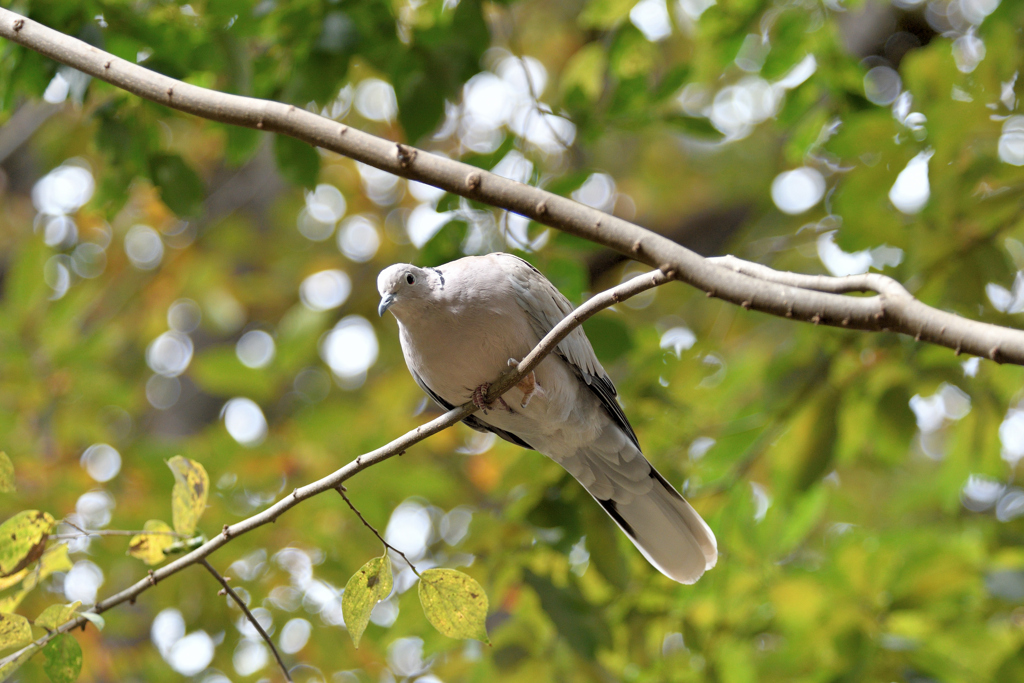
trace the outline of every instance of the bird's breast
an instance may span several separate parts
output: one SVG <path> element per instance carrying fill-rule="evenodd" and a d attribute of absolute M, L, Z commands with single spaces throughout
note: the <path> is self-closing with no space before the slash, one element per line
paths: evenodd
<path fill-rule="evenodd" d="M 508 324 L 508 314 L 495 309 L 485 309 L 471 314 L 435 316 L 433 320 L 424 320 L 410 325 L 402 324 L 400 337 L 404 355 L 408 365 L 430 388 L 451 404 L 459 404 L 468 401 L 476 387 L 495 380 L 507 367 L 509 358 L 522 359 L 537 342 L 528 325 Z"/>

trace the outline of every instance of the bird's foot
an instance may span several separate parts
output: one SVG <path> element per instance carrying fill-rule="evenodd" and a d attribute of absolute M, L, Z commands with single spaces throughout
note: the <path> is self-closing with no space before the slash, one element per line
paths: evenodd
<path fill-rule="evenodd" d="M 495 401 L 490 403 L 486 402 L 486 396 L 490 387 L 490 383 L 483 383 L 474 390 L 471 400 L 486 416 L 488 409 L 494 410 L 497 406 L 511 412 L 512 410 L 501 396 Z"/>
<path fill-rule="evenodd" d="M 521 403 L 521 408 L 526 408 L 534 395 L 541 388 L 536 380 L 535 372 L 532 371 L 517 383 L 516 387 L 524 393 Z M 508 358 L 508 367 L 518 367 L 519 361 L 513 358 Z"/>

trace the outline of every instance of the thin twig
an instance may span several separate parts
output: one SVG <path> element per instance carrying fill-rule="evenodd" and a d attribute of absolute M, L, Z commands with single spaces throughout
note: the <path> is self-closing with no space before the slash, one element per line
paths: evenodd
<path fill-rule="evenodd" d="M 94 605 L 90 612 L 100 614 L 122 603 L 132 600 L 164 579 L 200 562 L 236 537 L 273 522 L 282 514 L 303 501 L 339 486 L 359 472 L 404 452 L 413 445 L 454 425 L 477 411 L 478 407 L 471 400 L 418 427 L 374 451 L 359 456 L 331 474 L 294 491 L 265 510 L 233 525 L 224 525 L 222 532 L 178 559 L 150 572 L 147 577 Z M 486 403 L 494 401 L 532 371 L 563 339 L 587 319 L 599 311 L 654 287 L 669 282 L 670 278 L 659 270 L 649 274 L 639 276 L 594 296 L 557 324 L 517 366 L 506 371 L 490 386 Z M 55 637 L 87 623 L 86 618 L 79 615 L 18 651 L 0 659 L 0 668 L 14 660 L 28 648 L 41 647 Z"/>
<path fill-rule="evenodd" d="M 866 331 L 892 331 L 990 360 L 1024 365 L 1024 331 L 967 319 L 929 306 L 909 295 L 856 297 L 781 283 L 778 277 L 739 272 L 706 259 L 662 235 L 564 197 L 502 177 L 476 167 L 371 135 L 292 105 L 217 92 L 165 76 L 53 30 L 9 10 L 0 8 L 0 36 L 153 102 L 214 121 L 283 134 L 405 178 L 429 184 L 452 193 L 514 213 L 612 249 L 729 303 L 793 320 Z"/>
<path fill-rule="evenodd" d="M 353 504 L 346 495 L 344 486 L 339 486 L 336 490 L 362 522 L 380 541 L 387 549 L 391 550 L 400 555 L 417 577 L 422 578 L 415 566 L 403 552 L 387 542 L 375 528 L 368 522 L 357 508 Z"/>
<path fill-rule="evenodd" d="M 221 575 L 204 557 L 197 562 L 205 567 L 223 587 L 223 592 L 227 593 L 238 605 L 242 610 L 249 621 L 265 641 L 273 653 L 281 669 L 286 680 L 290 682 L 292 681 L 288 670 L 270 637 L 242 600 L 230 586 L 226 578 Z"/>
<path fill-rule="evenodd" d="M 125 536 L 148 535 L 162 535 L 171 536 L 179 538 L 187 538 L 187 535 L 175 531 L 159 530 L 141 530 L 137 531 L 121 530 L 79 530 L 81 533 L 55 534 L 51 534 L 47 537 L 52 540 L 72 540 L 92 536 Z"/>

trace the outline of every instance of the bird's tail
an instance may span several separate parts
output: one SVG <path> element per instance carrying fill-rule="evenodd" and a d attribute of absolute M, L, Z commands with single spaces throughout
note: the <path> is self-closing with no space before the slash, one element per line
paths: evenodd
<path fill-rule="evenodd" d="M 683 584 L 692 584 L 717 562 L 717 542 L 710 528 L 693 508 L 651 464 L 617 426 L 609 424 L 599 441 L 579 450 L 561 463 L 603 507 L 651 564 L 668 577 Z"/>

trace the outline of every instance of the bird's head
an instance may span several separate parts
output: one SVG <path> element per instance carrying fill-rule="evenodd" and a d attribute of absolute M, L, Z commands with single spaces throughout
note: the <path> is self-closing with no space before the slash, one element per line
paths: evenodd
<path fill-rule="evenodd" d="M 382 299 L 377 309 L 380 316 L 393 307 L 392 313 L 397 316 L 404 310 L 409 310 L 418 302 L 429 301 L 435 286 L 435 281 L 440 277 L 439 272 L 434 269 L 424 269 L 408 264 L 401 263 L 389 266 L 378 275 L 377 287 Z"/>

